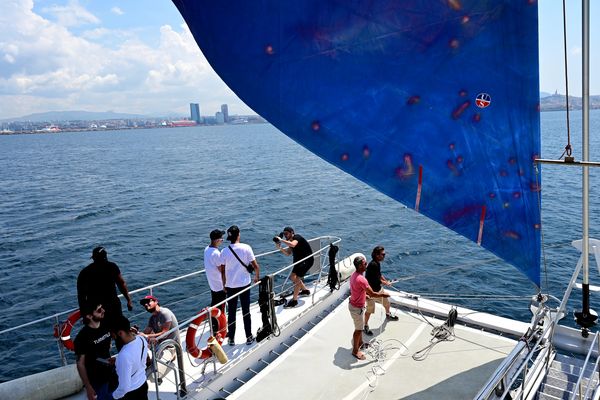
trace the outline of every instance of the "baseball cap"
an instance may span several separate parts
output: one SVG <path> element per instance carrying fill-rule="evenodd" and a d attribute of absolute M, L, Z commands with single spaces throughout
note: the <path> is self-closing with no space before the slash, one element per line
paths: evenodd
<path fill-rule="evenodd" d="M 148 302 L 152 300 L 158 302 L 158 300 L 155 296 L 149 295 L 146 296 L 140 300 L 140 304 L 143 305 Z"/>
<path fill-rule="evenodd" d="M 95 260 L 99 260 L 106 259 L 107 257 L 107 252 L 105 248 L 101 246 L 99 246 L 95 248 L 94 247 L 91 258 Z"/>
<path fill-rule="evenodd" d="M 221 239 L 222 237 L 225 233 L 226 232 L 218 229 L 215 229 L 210 232 L 210 239 L 212 240 Z"/>

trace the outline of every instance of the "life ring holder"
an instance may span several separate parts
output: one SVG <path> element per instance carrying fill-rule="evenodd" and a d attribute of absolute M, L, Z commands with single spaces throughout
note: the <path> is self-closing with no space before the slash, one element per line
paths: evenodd
<path fill-rule="evenodd" d="M 207 317 L 206 307 L 198 317 L 191 322 L 187 330 L 186 337 L 186 350 L 193 358 L 206 359 L 214 355 L 207 345 L 207 347 L 200 349 L 197 346 L 195 338 L 199 326 Z M 218 308 L 212 308 L 210 312 L 210 317 L 216 319 L 218 323 L 218 331 L 213 333 L 220 346 L 221 345 L 227 333 L 227 319 L 225 313 Z"/>
<path fill-rule="evenodd" d="M 60 339 L 61 344 L 66 348 L 71 351 L 75 350 L 73 339 L 71 337 L 71 333 L 72 329 L 76 323 L 82 316 L 79 309 L 70 314 L 65 322 L 61 324 L 55 325 L 54 330 L 54 336 Z"/>

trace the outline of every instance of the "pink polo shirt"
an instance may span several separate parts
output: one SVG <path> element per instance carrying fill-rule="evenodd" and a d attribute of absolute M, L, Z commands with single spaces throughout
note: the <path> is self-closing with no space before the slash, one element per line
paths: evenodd
<path fill-rule="evenodd" d="M 366 289 L 369 285 L 365 277 L 355 271 L 350 278 L 350 285 L 351 293 L 349 301 L 351 305 L 355 307 L 360 308 L 364 307 L 366 303 Z"/>

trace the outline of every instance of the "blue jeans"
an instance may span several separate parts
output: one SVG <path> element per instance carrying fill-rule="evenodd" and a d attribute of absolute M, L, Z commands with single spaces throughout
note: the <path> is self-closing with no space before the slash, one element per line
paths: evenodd
<path fill-rule="evenodd" d="M 236 324 L 237 298 L 240 298 L 241 307 L 242 309 L 244 326 L 246 337 L 247 338 L 252 336 L 251 317 L 249 313 L 250 307 L 250 289 L 238 295 L 239 292 L 249 287 L 250 285 L 242 287 L 234 288 L 226 287 L 227 293 L 226 291 L 227 297 L 234 296 L 227 301 L 228 309 L 228 338 L 232 340 L 235 338 Z"/>
<path fill-rule="evenodd" d="M 98 384 L 96 385 L 92 384 L 92 388 L 93 386 L 95 393 L 96 391 L 97 400 L 113 400 L 112 394 L 110 390 L 109 391 L 109 387 L 108 383 L 104 383 L 102 384 Z"/>

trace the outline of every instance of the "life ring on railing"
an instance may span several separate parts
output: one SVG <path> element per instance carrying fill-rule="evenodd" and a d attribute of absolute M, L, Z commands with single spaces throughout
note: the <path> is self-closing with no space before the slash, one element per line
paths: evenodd
<path fill-rule="evenodd" d="M 195 358 L 205 359 L 211 357 L 213 354 L 208 347 L 201 349 L 197 347 L 195 338 L 197 330 L 200 324 L 207 318 L 207 314 L 204 309 L 200 316 L 191 322 L 186 333 L 186 346 L 187 352 Z M 218 330 L 214 334 L 217 341 L 221 345 L 227 333 L 227 319 L 225 313 L 218 308 L 213 308 L 210 313 L 210 317 L 215 318 L 218 323 Z"/>
<path fill-rule="evenodd" d="M 54 327 L 54 336 L 60 339 L 61 343 L 69 350 L 74 351 L 74 343 L 70 335 L 73 327 L 77 321 L 81 318 L 81 314 L 79 309 L 69 315 L 69 316 L 65 322 Z"/>

